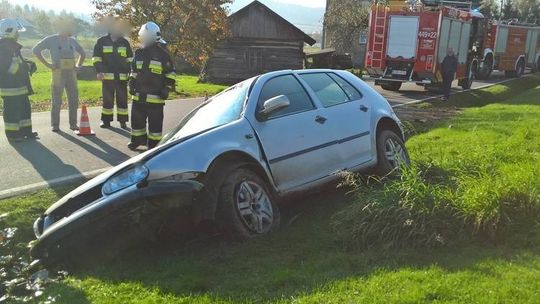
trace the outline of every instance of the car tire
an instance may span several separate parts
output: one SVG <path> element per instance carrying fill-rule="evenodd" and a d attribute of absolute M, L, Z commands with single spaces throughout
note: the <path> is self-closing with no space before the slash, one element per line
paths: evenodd
<path fill-rule="evenodd" d="M 377 136 L 377 153 L 378 163 L 375 171 L 378 176 L 388 176 L 395 172 L 397 172 L 402 165 L 408 166 L 410 163 L 410 159 L 403 139 L 393 131 L 389 130 L 384 130 Z"/>
<path fill-rule="evenodd" d="M 228 173 L 219 187 L 217 215 L 217 220 L 219 225 L 227 235 L 236 239 L 244 240 L 268 234 L 277 229 L 280 223 L 280 214 L 273 195 L 269 190 L 265 181 L 249 169 L 239 168 Z"/>
<path fill-rule="evenodd" d="M 477 74 L 477 79 L 482 80 L 484 80 L 489 79 L 493 71 L 493 60 L 491 56 L 488 56 L 482 65 L 482 68 L 479 68 Z"/>
<path fill-rule="evenodd" d="M 403 83 L 394 81 L 393 82 L 385 83 L 381 84 L 381 88 L 384 90 L 391 91 L 399 91 Z"/>

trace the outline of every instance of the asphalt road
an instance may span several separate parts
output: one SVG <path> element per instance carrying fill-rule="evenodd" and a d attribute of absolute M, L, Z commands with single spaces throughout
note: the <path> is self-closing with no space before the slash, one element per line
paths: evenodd
<path fill-rule="evenodd" d="M 93 137 L 78 137 L 68 129 L 67 111 L 62 111 L 62 132 L 57 134 L 50 131 L 50 113 L 34 113 L 32 117 L 34 128 L 41 135 L 39 140 L 20 143 L 9 143 L 4 135 L 4 125 L 0 123 L 0 198 L 14 195 L 51 185 L 57 185 L 96 175 L 101 172 L 124 161 L 138 153 L 127 149 L 127 144 L 129 140 L 129 132 L 119 129 L 99 129 L 100 108 L 90 108 L 89 113 L 92 127 L 97 134 Z M 414 84 L 405 84 L 399 92 L 391 92 L 376 88 L 395 106 L 403 105 L 416 101 L 429 99 L 438 95 L 427 91 Z M 167 131 L 174 127 L 181 118 L 202 101 L 202 99 L 186 99 L 168 102 L 165 109 L 164 129 Z M 505 80 L 500 73 L 496 73 L 490 80 L 474 82 L 473 89 Z"/>

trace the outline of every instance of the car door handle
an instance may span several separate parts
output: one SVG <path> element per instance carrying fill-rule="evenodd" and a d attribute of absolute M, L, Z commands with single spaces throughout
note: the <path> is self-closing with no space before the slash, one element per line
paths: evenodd
<path fill-rule="evenodd" d="M 324 124 L 327 120 L 327 118 L 321 116 L 317 116 L 315 120 L 316 122 L 320 124 Z"/>
<path fill-rule="evenodd" d="M 366 106 L 364 105 L 361 105 L 360 108 L 361 111 L 366 112 L 370 109 Z"/>

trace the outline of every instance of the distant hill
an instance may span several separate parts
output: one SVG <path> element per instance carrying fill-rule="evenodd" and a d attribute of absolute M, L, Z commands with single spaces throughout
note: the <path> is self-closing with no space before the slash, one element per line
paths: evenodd
<path fill-rule="evenodd" d="M 284 3 L 272 0 L 260 0 L 260 2 L 264 4 L 287 20 L 307 33 L 319 32 L 322 31 L 322 25 L 325 9 L 323 8 L 315 8 L 307 7 L 295 4 Z M 237 11 L 252 2 L 254 0 L 234 0 L 230 8 L 232 13 Z"/>

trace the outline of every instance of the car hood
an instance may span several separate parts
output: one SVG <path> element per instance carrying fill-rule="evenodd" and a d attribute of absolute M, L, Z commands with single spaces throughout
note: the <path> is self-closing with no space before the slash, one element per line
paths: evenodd
<path fill-rule="evenodd" d="M 99 175 L 88 181 L 75 189 L 69 193 L 52 205 L 45 211 L 44 215 L 48 215 L 71 201 L 88 193 L 93 193 L 92 197 L 96 198 L 101 192 L 101 187 L 108 179 L 124 169 L 136 163 L 145 162 L 159 154 L 182 142 L 197 136 L 202 135 L 202 132 L 185 138 L 170 142 L 131 158 Z M 85 197 L 85 200 L 91 200 L 86 203 L 92 202 L 91 197 Z"/>
<path fill-rule="evenodd" d="M 144 163 L 150 170 L 149 180 L 154 180 L 182 172 L 192 171 L 205 172 L 215 158 L 221 154 L 230 151 L 240 151 L 250 155 L 255 159 L 262 162 L 263 157 L 257 139 L 246 140 L 246 134 L 255 134 L 248 121 L 243 118 L 239 120 L 226 125 L 211 129 L 180 139 L 170 141 L 154 149 L 136 156 L 93 178 L 69 193 L 46 210 L 45 216 L 54 213 L 67 214 L 97 200 L 102 197 L 101 188 L 108 179 L 124 169 L 137 163 Z M 178 155 L 182 155 L 181 160 Z"/>

